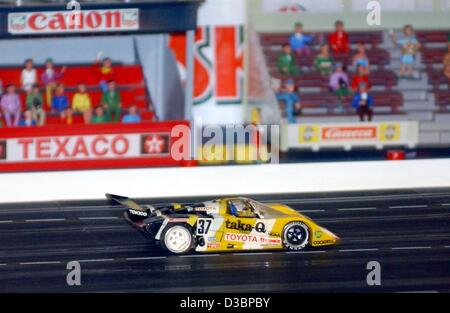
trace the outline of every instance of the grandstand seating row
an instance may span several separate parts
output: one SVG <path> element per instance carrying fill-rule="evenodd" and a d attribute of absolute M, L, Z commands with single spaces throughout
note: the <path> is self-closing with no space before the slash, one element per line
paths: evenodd
<path fill-rule="evenodd" d="M 376 70 L 372 70 L 370 77 L 371 86 L 381 87 L 384 92 L 374 92 L 373 96 L 377 107 L 383 108 L 386 113 L 395 114 L 402 114 L 401 108 L 403 104 L 403 97 L 401 92 L 391 90 L 398 82 L 397 77 L 393 71 L 384 69 L 384 66 L 390 63 L 390 54 L 378 46 L 383 42 L 383 37 L 381 32 L 353 32 L 349 34 L 349 39 L 351 44 L 364 43 L 371 46 L 367 49 L 368 56 L 372 65 L 375 65 Z M 328 83 L 329 77 L 325 77 L 314 71 L 313 66 L 314 58 L 319 52 L 319 46 L 321 39 L 325 41 L 328 34 L 317 34 L 312 48 L 312 52 L 310 56 L 301 56 L 297 58 L 298 65 L 302 67 L 301 73 L 297 76 L 293 78 L 298 86 L 302 88 L 310 88 L 319 89 L 321 93 L 315 92 L 301 92 L 301 101 L 304 109 L 304 115 L 316 115 L 316 113 L 308 113 L 310 109 L 318 109 L 323 111 L 327 115 L 348 114 L 351 112 L 351 96 L 344 97 L 342 106 L 345 110 L 334 110 L 337 105 L 337 97 L 328 90 Z M 288 42 L 289 34 L 266 34 L 260 34 L 260 40 L 269 70 L 271 77 L 279 79 L 283 81 L 288 78 L 280 74 L 277 67 L 276 61 L 280 51 L 280 46 Z M 352 51 L 349 55 L 343 56 L 334 56 L 335 61 L 339 61 L 346 65 L 351 65 L 351 61 L 355 51 Z M 351 79 L 353 74 L 349 71 L 349 78 Z"/>
<path fill-rule="evenodd" d="M 423 44 L 422 55 L 423 62 L 426 66 L 426 71 L 428 75 L 429 82 L 432 86 L 435 97 L 436 105 L 439 106 L 440 110 L 445 110 L 450 104 L 450 92 L 449 88 L 450 84 L 450 80 L 443 75 L 443 69 L 442 67 L 443 59 L 448 50 L 445 46 L 448 41 L 449 31 L 421 31 L 417 33 L 418 40 Z M 436 43 L 441 45 L 439 47 L 435 47 Z"/>
<path fill-rule="evenodd" d="M 393 89 L 398 83 L 397 75 L 391 70 L 383 68 L 390 63 L 390 54 L 380 46 L 383 41 L 383 32 L 350 32 L 349 39 L 351 44 L 364 43 L 371 46 L 366 50 L 371 63 L 375 66 L 370 75 L 370 79 L 372 86 L 380 87 L 383 92 L 374 92 L 376 107 L 385 107 L 392 113 L 402 114 L 403 98 L 401 93 Z M 440 65 L 447 50 L 445 44 L 448 40 L 449 31 L 417 31 L 418 40 L 422 43 L 422 59 L 427 68 L 428 77 L 436 97 L 436 104 L 441 108 L 438 110 L 445 110 L 450 104 L 450 88 L 443 89 L 438 86 L 449 85 L 449 80 L 443 75 L 442 69 L 435 65 Z M 316 34 L 311 56 L 301 56 L 297 58 L 298 65 L 302 67 L 302 71 L 297 77 L 293 77 L 299 87 L 319 89 L 321 93 L 314 93 L 302 92 L 301 96 L 303 108 L 315 108 L 332 107 L 336 105 L 336 97 L 327 91 L 328 87 L 328 78 L 322 76 L 313 70 L 313 61 L 319 50 L 319 44 L 326 39 L 329 33 Z M 281 50 L 280 46 L 287 43 L 290 35 L 289 33 L 264 33 L 259 36 L 271 77 L 283 80 L 288 78 L 280 75 L 276 63 L 277 58 Z M 355 51 L 346 56 L 335 56 L 335 60 L 342 62 L 347 65 L 351 65 L 351 58 Z M 350 102 L 350 97 L 345 97 L 343 106 L 348 106 Z M 340 114 L 329 109 L 328 115 Z M 349 73 L 350 79 L 353 74 Z"/>
<path fill-rule="evenodd" d="M 154 115 L 149 96 L 145 84 L 144 76 L 140 65 L 129 65 L 115 64 L 114 69 L 115 77 L 118 88 L 121 94 L 123 110 L 134 104 L 140 109 L 143 120 L 154 120 Z M 92 101 L 93 106 L 101 103 L 101 98 L 102 94 L 98 86 L 99 80 L 98 76 L 95 71 L 99 68 L 92 65 L 81 65 L 77 66 L 71 65 L 67 69 L 63 77 L 59 81 L 67 88 L 65 93 L 71 103 L 71 101 L 78 85 L 81 81 L 86 84 Z M 11 83 L 19 87 L 22 67 L 4 67 L 0 69 L 0 79 L 4 87 Z M 57 124 L 61 122 L 59 116 L 49 114 L 47 118 L 46 124 Z M 22 101 L 23 110 L 25 107 L 25 100 L 26 96 L 23 91 L 19 91 L 19 95 Z M 78 115 L 74 115 L 74 123 L 82 122 L 82 117 Z M 38 75 L 38 82 L 43 70 L 43 66 L 37 67 Z M 46 104 L 44 109 L 49 110 Z M 57 66 L 57 71 L 61 68 Z"/>

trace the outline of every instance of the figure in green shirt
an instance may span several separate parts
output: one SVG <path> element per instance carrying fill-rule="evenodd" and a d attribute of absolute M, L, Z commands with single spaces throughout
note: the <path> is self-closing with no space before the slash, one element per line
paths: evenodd
<path fill-rule="evenodd" d="M 286 75 L 295 76 L 299 74 L 299 69 L 293 56 L 291 47 L 288 44 L 283 46 L 283 50 L 282 53 L 278 56 L 277 63 L 278 68 L 281 74 Z"/>
<path fill-rule="evenodd" d="M 44 106 L 43 97 L 40 91 L 40 88 L 38 84 L 34 84 L 30 93 L 28 93 L 26 99 L 26 103 L 27 109 L 31 111 L 32 113 L 32 118 L 36 121 L 39 126 L 41 126 L 45 124 L 46 114 L 43 108 Z"/>
<path fill-rule="evenodd" d="M 94 124 L 98 124 L 110 122 L 110 119 L 108 115 L 106 114 L 105 113 L 104 107 L 101 105 L 97 105 L 95 108 L 95 112 L 91 119 L 91 123 Z"/>
<path fill-rule="evenodd" d="M 108 90 L 102 94 L 102 103 L 106 111 L 106 115 L 109 117 L 110 121 L 116 122 L 120 121 L 121 113 L 121 98 L 116 86 L 116 83 L 114 80 L 108 81 Z"/>
<path fill-rule="evenodd" d="M 317 71 L 321 74 L 325 76 L 326 76 L 330 75 L 333 69 L 333 59 L 330 55 L 329 50 L 329 45 L 325 44 L 321 46 L 320 51 L 321 51 L 316 57 L 314 61 L 314 66 Z"/>

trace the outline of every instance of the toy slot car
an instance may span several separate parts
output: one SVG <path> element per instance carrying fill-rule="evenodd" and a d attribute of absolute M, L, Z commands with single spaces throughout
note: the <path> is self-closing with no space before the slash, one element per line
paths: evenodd
<path fill-rule="evenodd" d="M 294 251 L 298 251 L 308 247 L 320 247 L 334 245 L 339 242 L 339 237 L 306 216 L 283 204 L 264 204 L 254 200 L 241 197 L 224 198 L 199 203 L 159 205 L 141 205 L 126 197 L 106 193 L 107 198 L 126 207 L 124 215 L 126 221 L 143 234 L 146 238 L 151 239 L 168 251 L 175 254 L 185 254 L 192 251 L 201 252 L 210 252 L 287 249 Z"/>

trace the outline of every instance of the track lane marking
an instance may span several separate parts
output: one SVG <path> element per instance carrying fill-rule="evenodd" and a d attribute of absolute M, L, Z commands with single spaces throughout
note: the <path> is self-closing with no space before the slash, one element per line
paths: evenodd
<path fill-rule="evenodd" d="M 83 263 L 101 262 L 110 262 L 116 260 L 111 258 L 106 258 L 104 259 L 98 259 L 82 260 L 78 260 L 78 262 Z"/>
<path fill-rule="evenodd" d="M 212 257 L 221 256 L 218 254 L 204 254 L 202 255 L 182 255 L 178 257 L 183 258 L 187 258 L 204 257 Z"/>
<path fill-rule="evenodd" d="M 0 224 L 13 223 L 13 221 L 11 220 L 0 220 Z"/>
<path fill-rule="evenodd" d="M 0 263 L 0 266 L 6 266 L 8 264 L 4 263 Z"/>
<path fill-rule="evenodd" d="M 426 249 L 430 249 L 433 247 L 429 246 L 417 246 L 415 247 L 393 247 L 390 249 L 395 250 L 413 250 Z"/>
<path fill-rule="evenodd" d="M 53 219 L 26 219 L 25 222 L 55 222 L 63 221 L 67 220 L 64 218 L 55 218 Z"/>
<path fill-rule="evenodd" d="M 405 291 L 395 292 L 398 293 L 439 293 L 438 291 L 434 290 L 426 290 L 424 291 Z"/>
<path fill-rule="evenodd" d="M 337 251 L 342 252 L 357 252 L 374 251 L 379 251 L 379 249 L 377 248 L 367 248 L 365 249 L 341 249 Z"/>
<path fill-rule="evenodd" d="M 371 210 L 375 210 L 378 208 L 372 207 L 368 207 L 366 208 L 346 208 L 336 209 L 339 211 L 362 211 Z"/>
<path fill-rule="evenodd" d="M 394 209 L 407 208 L 424 208 L 429 206 L 427 205 L 401 205 L 397 206 L 389 206 L 390 209 Z"/>
<path fill-rule="evenodd" d="M 168 257 L 164 256 L 160 256 L 162 257 L 141 257 L 127 258 L 124 260 L 131 261 L 148 260 L 150 260 L 165 259 Z"/>
<path fill-rule="evenodd" d="M 58 261 L 40 261 L 42 262 L 36 261 L 38 262 L 21 262 L 18 264 L 23 265 L 42 265 L 55 264 L 59 264 L 62 262 Z"/>
<path fill-rule="evenodd" d="M 317 210 L 312 209 L 310 210 L 300 210 L 297 212 L 304 213 L 309 213 L 320 212 L 324 212 L 327 210 L 323 209 L 315 209 Z"/>
<path fill-rule="evenodd" d="M 254 252 L 242 253 L 236 252 L 238 253 L 233 253 L 233 255 L 240 256 L 245 256 L 262 255 L 270 255 L 274 253 L 270 252 Z"/>
<path fill-rule="evenodd" d="M 307 254 L 324 253 L 328 251 L 323 250 L 318 250 L 316 251 L 293 251 L 285 252 L 285 254 Z"/>
<path fill-rule="evenodd" d="M 118 217 L 80 217 L 77 219 L 82 220 L 107 220 L 118 219 Z"/>
<path fill-rule="evenodd" d="M 444 246 L 444 248 L 450 248 L 450 246 Z"/>
<path fill-rule="evenodd" d="M 450 206 L 450 203 L 441 203 L 441 206 Z"/>

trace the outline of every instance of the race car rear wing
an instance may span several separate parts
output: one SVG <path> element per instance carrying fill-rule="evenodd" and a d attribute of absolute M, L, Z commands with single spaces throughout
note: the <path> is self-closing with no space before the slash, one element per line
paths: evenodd
<path fill-rule="evenodd" d="M 127 197 L 116 195 L 110 194 L 106 193 L 108 194 L 105 194 L 106 198 L 110 200 L 118 203 L 130 209 L 142 212 L 146 212 L 150 211 L 150 213 L 154 213 L 155 208 L 149 205 L 147 205 L 144 207 Z"/>

